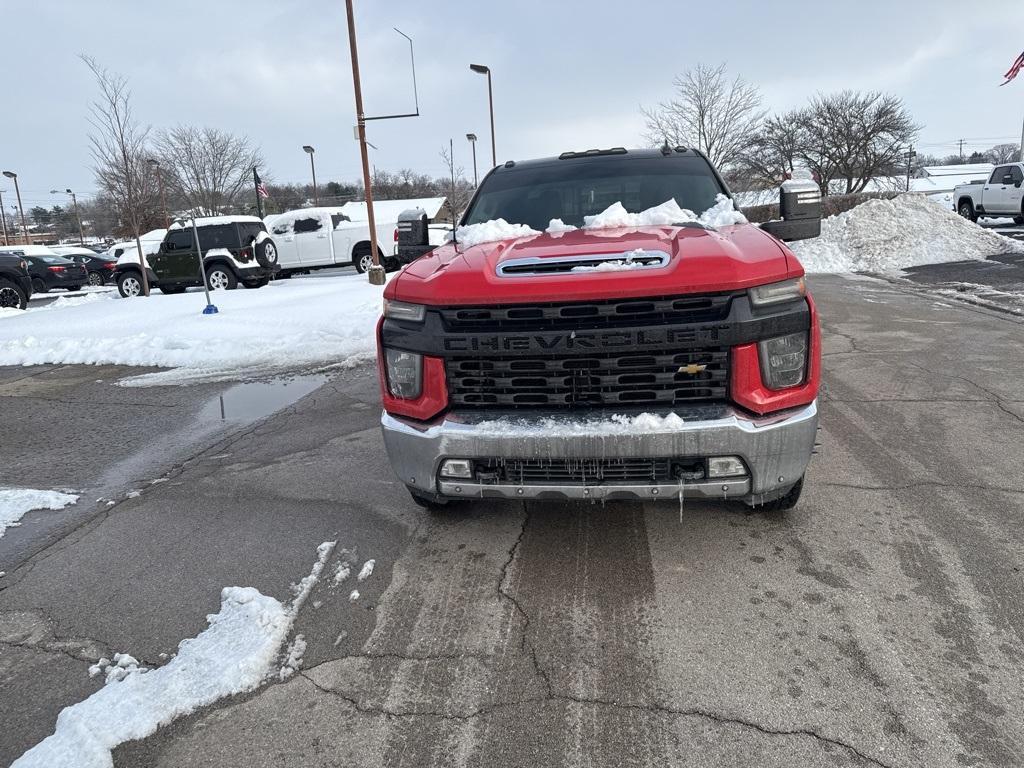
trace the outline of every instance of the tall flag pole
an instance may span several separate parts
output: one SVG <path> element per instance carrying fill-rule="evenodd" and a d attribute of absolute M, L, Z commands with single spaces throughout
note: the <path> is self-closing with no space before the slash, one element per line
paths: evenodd
<path fill-rule="evenodd" d="M 1004 76 L 1005 80 L 1000 85 L 1005 85 L 1014 80 L 1024 66 L 1024 51 L 1016 59 Z M 1022 134 L 1019 159 L 1024 163 L 1024 123 L 1022 123 Z"/>
<path fill-rule="evenodd" d="M 262 201 L 269 196 L 265 183 L 261 180 L 255 165 L 253 169 L 254 184 L 256 196 L 257 211 L 260 219 L 264 218 L 263 206 Z"/>

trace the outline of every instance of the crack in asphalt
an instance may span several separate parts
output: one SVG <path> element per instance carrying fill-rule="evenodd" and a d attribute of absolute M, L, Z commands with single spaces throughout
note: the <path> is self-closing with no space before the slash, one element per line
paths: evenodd
<path fill-rule="evenodd" d="M 542 681 L 549 696 L 553 694 L 553 685 L 548 673 L 541 664 L 538 656 L 536 647 L 529 636 L 531 621 L 529 615 L 516 597 L 509 592 L 505 586 L 509 573 L 509 569 L 514 560 L 524 538 L 531 516 L 527 505 L 523 502 L 523 522 L 519 535 L 508 551 L 508 557 L 502 566 L 499 577 L 497 587 L 498 594 L 510 602 L 523 621 L 521 649 L 530 659 L 536 673 Z"/>
<path fill-rule="evenodd" d="M 0 640 L 0 646 L 3 646 L 42 653 L 61 655 L 66 656 L 76 661 L 84 662 L 92 664 L 97 662 L 99 658 L 95 658 L 82 654 L 77 654 L 67 648 L 50 647 L 46 644 L 42 644 L 22 642 L 16 642 L 5 640 Z"/>
<path fill-rule="evenodd" d="M 1002 398 L 996 393 L 990 389 L 965 376 L 945 372 L 935 371 L 919 363 L 911 361 L 905 361 L 910 365 L 932 375 L 957 380 L 962 381 L 988 395 L 990 399 L 989 401 L 995 404 L 999 409 L 1019 422 L 1024 424 L 1024 417 L 1009 409 L 1005 406 Z"/>
<path fill-rule="evenodd" d="M 428 709 L 400 709 L 393 707 L 363 704 L 355 697 L 320 684 L 310 678 L 305 670 L 299 672 L 317 691 L 343 700 L 361 714 L 397 719 L 425 717 L 462 722 L 469 722 L 481 717 L 486 717 L 498 711 L 534 704 L 559 702 L 584 706 L 605 707 L 621 711 L 632 711 L 662 716 L 703 719 L 722 725 L 748 728 L 768 736 L 797 737 L 807 737 L 824 744 L 846 750 L 862 760 L 880 768 L 895 768 L 889 764 L 864 752 L 857 747 L 844 741 L 821 734 L 810 728 L 774 728 L 743 717 L 728 715 L 701 708 L 677 708 L 658 703 L 640 704 L 551 692 L 544 696 L 534 696 L 508 701 L 501 701 L 477 707 L 463 714 L 459 714 Z"/>

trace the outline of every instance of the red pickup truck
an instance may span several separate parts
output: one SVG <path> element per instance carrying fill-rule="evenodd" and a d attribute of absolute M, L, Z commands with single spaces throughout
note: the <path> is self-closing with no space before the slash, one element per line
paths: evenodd
<path fill-rule="evenodd" d="M 820 231 L 820 195 L 812 183 L 786 182 L 781 193 L 782 219 L 755 226 L 733 211 L 728 187 L 706 157 L 694 149 L 664 147 L 660 150 L 595 150 L 497 166 L 483 179 L 451 242 L 427 252 L 400 271 L 387 286 L 378 337 L 384 440 L 392 465 L 417 502 L 426 507 L 475 498 L 680 500 L 684 497 L 739 499 L 763 509 L 787 509 L 797 503 L 816 436 L 821 341 L 814 303 L 806 291 L 803 268 L 783 241 L 816 236 Z"/>

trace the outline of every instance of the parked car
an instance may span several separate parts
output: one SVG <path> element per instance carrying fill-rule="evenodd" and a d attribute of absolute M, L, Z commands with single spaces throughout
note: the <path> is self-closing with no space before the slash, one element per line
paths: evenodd
<path fill-rule="evenodd" d="M 27 255 L 23 257 L 28 264 L 29 273 L 32 280 L 33 289 L 34 293 L 45 293 L 54 289 L 63 289 L 69 291 L 79 291 L 88 281 L 88 273 L 85 267 L 59 255 Z"/>
<path fill-rule="evenodd" d="M 368 223 L 361 221 L 353 221 L 340 208 L 322 207 L 295 210 L 267 217 L 269 230 L 278 248 L 278 261 L 283 276 L 325 268 L 352 265 L 362 274 L 373 264 Z M 390 249 L 395 240 L 395 221 L 375 223 L 380 263 L 387 269 L 397 269 L 398 265 L 394 257 L 385 257 L 385 250 Z"/>
<path fill-rule="evenodd" d="M 113 276 L 116 265 L 116 259 L 101 255 L 86 247 L 74 246 L 52 246 L 55 252 L 85 267 L 88 273 L 88 284 L 92 286 L 101 286 L 108 282 L 113 282 Z"/>
<path fill-rule="evenodd" d="M 253 216 L 221 216 L 195 219 L 207 283 L 211 290 L 234 289 L 240 284 L 251 289 L 265 285 L 277 271 L 278 252 L 273 239 L 267 233 L 263 221 Z M 142 262 L 147 267 L 147 277 L 151 288 L 158 288 L 165 294 L 182 293 L 189 287 L 203 286 L 203 274 L 200 269 L 193 228 L 190 220 L 183 226 L 174 223 L 154 253 L 145 255 Z M 126 298 L 139 295 L 142 289 L 142 268 L 135 249 L 122 254 L 116 263 L 115 278 L 120 294 Z"/>
<path fill-rule="evenodd" d="M 821 197 L 814 182 L 786 181 L 780 195 L 781 220 L 751 225 L 725 205 L 731 192 L 704 154 L 694 149 L 664 147 L 659 150 L 593 150 L 498 166 L 484 177 L 461 221 L 477 237 L 437 247 L 410 264 L 385 287 L 383 321 L 378 327 L 384 442 L 393 467 L 417 503 L 431 508 L 457 498 L 681 500 L 685 497 L 738 500 L 765 510 L 785 510 L 797 504 L 816 439 L 821 341 L 815 306 L 806 289 L 803 268 L 784 242 L 820 235 Z M 661 209 L 657 226 L 600 226 L 600 215 L 617 207 L 631 213 Z M 525 237 L 502 233 L 497 219 L 538 230 Z M 555 218 L 572 227 L 548 226 Z M 689 211 L 709 212 L 697 221 Z"/>
<path fill-rule="evenodd" d="M 988 178 L 954 187 L 953 197 L 955 210 L 962 216 L 973 221 L 984 218 L 1012 217 L 1017 225 L 1024 224 L 1024 163 L 1019 162 L 996 166 Z"/>
<path fill-rule="evenodd" d="M 26 309 L 28 300 L 33 292 L 32 284 L 28 269 L 28 265 L 24 258 L 18 255 L 0 252 L 0 309 Z"/>

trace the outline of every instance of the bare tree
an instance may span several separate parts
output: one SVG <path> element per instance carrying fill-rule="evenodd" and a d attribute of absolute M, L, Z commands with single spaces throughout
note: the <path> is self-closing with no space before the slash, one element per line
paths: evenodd
<path fill-rule="evenodd" d="M 766 114 L 761 108 L 761 97 L 758 89 L 738 76 L 728 81 L 724 63 L 715 67 L 699 64 L 673 80 L 675 97 L 652 108 L 641 108 L 646 122 L 646 138 L 653 144 L 658 145 L 667 140 L 669 144 L 695 147 L 703 151 L 715 165 L 724 168 L 739 163 L 750 139 Z"/>
<path fill-rule="evenodd" d="M 245 136 L 237 136 L 214 128 L 180 125 L 172 129 L 157 131 L 155 149 L 166 174 L 165 179 L 170 191 L 182 199 L 189 208 L 198 210 L 208 215 L 216 215 L 235 204 L 236 199 L 252 180 L 252 167 L 264 165 L 260 152 Z"/>
<path fill-rule="evenodd" d="M 988 161 L 997 164 L 1004 164 L 1018 161 L 1020 157 L 1020 145 L 1013 143 L 1005 143 L 996 145 L 984 153 Z"/>
<path fill-rule="evenodd" d="M 742 178 L 746 189 L 765 189 L 776 187 L 795 172 L 800 133 L 795 113 L 791 112 L 766 119 L 751 136 L 738 167 L 738 177 Z"/>
<path fill-rule="evenodd" d="M 449 147 L 442 147 L 439 153 L 445 166 L 448 170 L 448 178 L 437 180 L 438 186 L 443 187 L 454 217 L 458 218 L 468 205 L 473 193 L 473 186 L 465 177 L 464 167 L 456 165 Z"/>
<path fill-rule="evenodd" d="M 902 100 L 895 96 L 876 92 L 843 91 L 839 93 L 814 97 L 809 106 L 799 111 L 793 118 L 799 127 L 797 156 L 815 176 L 824 195 L 830 193 L 833 180 L 841 183 L 845 194 L 862 192 L 873 178 L 888 175 L 898 168 L 907 149 L 915 140 L 920 128 L 913 121 Z"/>
<path fill-rule="evenodd" d="M 94 130 L 89 136 L 97 183 L 101 191 L 112 199 L 119 214 L 135 238 L 141 266 L 144 254 L 141 243 L 141 229 L 148 218 L 156 197 L 154 183 L 147 164 L 147 145 L 150 128 L 139 123 L 133 113 L 127 79 L 104 68 L 91 57 L 82 54 L 81 59 L 94 74 L 101 94 L 91 106 L 89 119 Z M 142 294 L 149 295 L 147 270 L 142 267 Z"/>

